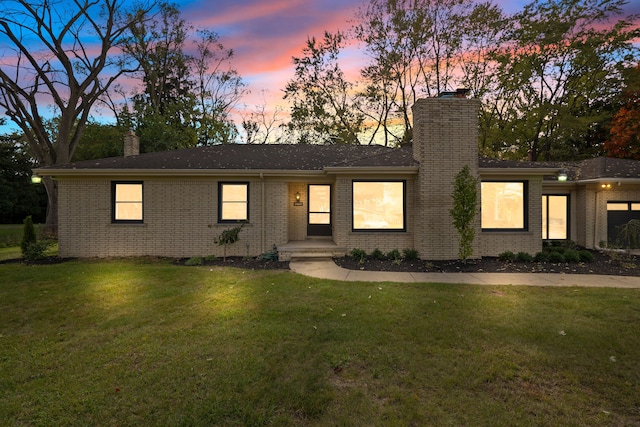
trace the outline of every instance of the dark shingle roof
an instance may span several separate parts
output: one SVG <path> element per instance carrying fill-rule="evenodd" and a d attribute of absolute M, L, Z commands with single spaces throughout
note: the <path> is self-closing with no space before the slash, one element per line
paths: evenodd
<path fill-rule="evenodd" d="M 635 179 L 640 178 L 640 161 L 635 160 L 600 157 L 588 159 L 580 161 L 548 162 L 517 161 L 503 160 L 480 157 L 479 162 L 480 168 L 530 169 L 533 168 L 551 168 L 564 169 L 567 173 L 569 181 L 580 181 L 596 179 L 603 179 L 628 178 Z M 555 177 L 551 176 L 547 179 L 555 179 Z"/>
<path fill-rule="evenodd" d="M 230 144 L 142 154 L 135 156 L 100 159 L 55 166 L 52 168 L 65 170 L 78 169 L 128 169 L 183 170 L 187 169 L 198 170 L 291 170 L 310 171 L 321 170 L 326 167 L 408 167 L 417 165 L 412 156 L 411 148 L 392 148 L 376 145 L 310 145 L 305 144 L 291 145 L 258 145 Z"/>
<path fill-rule="evenodd" d="M 551 168 L 562 167 L 557 164 L 559 163 L 545 162 L 521 161 L 510 160 L 506 160 L 491 158 L 480 156 L 479 159 L 479 168 L 493 168 L 516 169 L 530 169 Z"/>
<path fill-rule="evenodd" d="M 576 178 L 582 180 L 604 178 L 640 178 L 640 161 L 627 159 L 621 159 L 602 157 L 581 161 L 579 167 L 579 172 Z"/>

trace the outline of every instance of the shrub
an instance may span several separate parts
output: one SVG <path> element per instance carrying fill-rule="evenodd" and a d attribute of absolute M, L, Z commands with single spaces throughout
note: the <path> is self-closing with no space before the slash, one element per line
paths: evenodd
<path fill-rule="evenodd" d="M 21 250 L 24 257 L 28 259 L 27 257 L 27 253 L 29 246 L 36 243 L 36 234 L 35 230 L 31 216 L 27 216 L 23 221 L 24 226 L 23 229 L 23 234 L 21 244 Z"/>
<path fill-rule="evenodd" d="M 278 250 L 276 245 L 274 244 L 272 247 L 271 251 L 269 251 L 265 252 L 258 257 L 259 260 L 268 261 L 276 261 L 279 259 L 279 255 Z"/>
<path fill-rule="evenodd" d="M 545 251 L 541 251 L 541 252 L 536 253 L 534 259 L 535 262 L 547 262 L 549 259 L 549 252 Z"/>
<path fill-rule="evenodd" d="M 579 262 L 580 260 L 580 256 L 577 250 L 569 249 L 565 251 L 564 256 L 566 262 L 575 263 Z"/>
<path fill-rule="evenodd" d="M 385 255 L 380 249 L 376 248 L 372 251 L 371 256 L 372 258 L 378 260 L 383 260 L 385 259 Z"/>
<path fill-rule="evenodd" d="M 203 258 L 201 257 L 191 257 L 185 262 L 185 266 L 195 266 L 202 265 L 203 263 Z"/>
<path fill-rule="evenodd" d="M 409 248 L 407 248 L 403 250 L 403 258 L 406 260 L 411 261 L 418 260 L 419 258 L 419 252 L 415 249 Z"/>
<path fill-rule="evenodd" d="M 557 251 L 550 251 L 548 255 L 548 261 L 552 263 L 561 263 L 565 262 L 565 258 L 563 254 Z"/>
<path fill-rule="evenodd" d="M 516 261 L 525 262 L 529 262 L 533 261 L 533 257 L 529 254 L 525 252 L 518 252 L 515 257 Z"/>
<path fill-rule="evenodd" d="M 579 253 L 580 261 L 583 262 L 589 263 L 594 261 L 594 254 L 587 250 L 582 250 L 577 253 Z"/>
<path fill-rule="evenodd" d="M 566 252 L 567 248 L 559 246 L 552 246 L 547 249 L 547 251 L 550 253 L 556 253 L 563 254 Z"/>
<path fill-rule="evenodd" d="M 366 257 L 366 253 L 363 249 L 355 248 L 350 251 L 350 253 L 351 257 L 358 261 L 362 265 L 365 261 Z"/>
<path fill-rule="evenodd" d="M 26 250 L 23 251 L 23 257 L 27 260 L 32 261 L 44 259 L 46 250 L 54 243 L 49 240 L 42 240 L 40 241 L 33 242 L 26 247 Z"/>
<path fill-rule="evenodd" d="M 213 255 L 209 255 L 204 258 L 205 261 L 214 262 L 218 260 L 217 256 Z"/>
<path fill-rule="evenodd" d="M 516 256 L 513 252 L 509 251 L 505 251 L 498 255 L 498 259 L 503 262 L 512 262 L 515 260 Z"/>
<path fill-rule="evenodd" d="M 387 253 L 387 258 L 388 258 L 394 262 L 397 263 L 399 263 L 401 259 L 401 255 L 399 250 L 398 249 L 394 249 Z"/>

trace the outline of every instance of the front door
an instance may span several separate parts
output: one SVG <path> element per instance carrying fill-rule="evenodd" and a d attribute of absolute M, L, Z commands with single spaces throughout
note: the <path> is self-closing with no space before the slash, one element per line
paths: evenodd
<path fill-rule="evenodd" d="M 308 187 L 308 217 L 307 236 L 332 236 L 331 217 L 331 185 L 327 184 L 310 184 Z"/>

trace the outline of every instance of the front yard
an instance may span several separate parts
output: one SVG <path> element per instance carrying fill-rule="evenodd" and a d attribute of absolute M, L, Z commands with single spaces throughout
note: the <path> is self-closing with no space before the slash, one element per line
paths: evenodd
<path fill-rule="evenodd" d="M 36 266 L 0 264 L 0 417 L 8 425 L 349 425 L 640 425 L 640 291 L 615 289 L 492 287 L 432 284 L 346 283 L 307 278 L 288 271 L 258 271 L 220 267 L 184 267 L 153 260 L 100 260 Z"/>

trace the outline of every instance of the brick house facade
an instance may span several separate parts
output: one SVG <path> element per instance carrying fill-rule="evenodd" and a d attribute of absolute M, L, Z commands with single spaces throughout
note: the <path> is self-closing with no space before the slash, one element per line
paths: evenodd
<path fill-rule="evenodd" d="M 474 257 L 495 256 L 504 251 L 536 253 L 546 239 L 570 239 L 591 249 L 611 240 L 614 225 L 640 215 L 640 162 L 601 158 L 569 163 L 512 162 L 478 157 L 478 100 L 462 98 L 432 98 L 419 100 L 414 107 L 414 139 L 411 147 L 391 148 L 378 146 L 310 145 L 224 145 L 137 155 L 135 134 L 126 135 L 126 157 L 95 160 L 39 169 L 34 172 L 56 178 L 59 190 L 59 253 L 61 257 L 161 256 L 172 257 L 222 255 L 222 248 L 213 242 L 220 233 L 240 222 L 245 223 L 238 242 L 227 249 L 227 255 L 256 256 L 276 246 L 285 260 L 292 255 L 285 248 L 293 242 L 330 242 L 335 256 L 357 247 L 366 251 L 414 248 L 424 260 L 456 259 L 458 255 L 458 237 L 450 215 L 454 177 L 466 165 L 478 179 L 479 211 L 475 223 Z M 568 175 L 566 182 L 557 180 L 560 173 Z"/>

